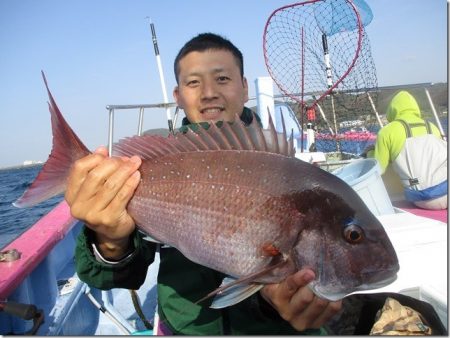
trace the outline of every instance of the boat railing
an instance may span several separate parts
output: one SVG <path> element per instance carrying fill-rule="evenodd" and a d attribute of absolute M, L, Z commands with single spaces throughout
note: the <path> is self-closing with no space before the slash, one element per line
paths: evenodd
<path fill-rule="evenodd" d="M 136 135 L 141 136 L 143 132 L 143 125 L 145 110 L 148 109 L 166 109 L 175 108 L 174 119 L 174 125 L 176 124 L 179 114 L 179 110 L 175 102 L 169 102 L 167 103 L 145 104 L 129 104 L 107 105 L 106 108 L 108 111 L 109 116 L 108 129 L 108 150 L 111 155 L 112 151 L 112 146 L 114 142 L 114 127 L 115 115 L 116 111 L 131 110 L 138 110 L 138 119 Z M 248 99 L 251 101 L 256 100 L 256 97 L 252 97 Z M 173 133 L 173 129 L 168 131 Z"/>
<path fill-rule="evenodd" d="M 109 112 L 109 116 L 108 143 L 108 148 L 109 154 L 112 154 L 112 147 L 114 140 L 114 128 L 115 112 L 119 110 L 130 110 L 137 109 L 139 112 L 137 132 L 136 135 L 142 135 L 143 129 L 143 125 L 144 113 L 145 109 L 167 108 L 171 108 L 176 107 L 176 103 L 172 102 L 170 103 L 144 104 L 136 104 L 114 105 L 107 105 L 106 108 Z"/>
<path fill-rule="evenodd" d="M 116 111 L 127 110 L 137 110 L 139 114 L 136 135 L 142 135 L 143 129 L 144 112 L 148 109 L 168 109 L 175 108 L 174 119 L 173 125 L 175 125 L 179 114 L 179 110 L 175 102 L 169 102 L 165 103 L 145 104 L 130 104 L 106 105 L 109 115 L 108 140 L 108 148 L 110 155 L 112 152 L 112 147 L 114 140 L 114 121 Z M 368 100 L 381 128 L 383 125 L 370 93 L 388 90 L 408 90 L 412 89 L 423 88 L 424 90 L 436 124 L 440 131 L 444 139 L 448 139 L 445 133 L 431 97 L 429 90 L 434 84 L 430 82 L 412 84 L 387 86 L 368 88 L 362 88 L 339 91 L 339 93 L 366 93 Z M 273 94 L 273 100 L 291 101 L 288 95 L 284 94 Z M 308 92 L 303 94 L 306 97 L 314 97 L 320 94 L 320 92 Z M 256 101 L 257 106 L 259 104 L 258 95 L 249 98 L 249 101 Z M 319 110 L 326 123 L 326 119 L 322 111 L 322 107 L 318 105 Z M 169 132 L 173 132 L 172 128 L 172 123 L 169 123 Z M 290 96 L 297 96 L 300 94 L 293 94 Z M 333 135 L 333 132 L 331 126 L 330 128 Z"/>

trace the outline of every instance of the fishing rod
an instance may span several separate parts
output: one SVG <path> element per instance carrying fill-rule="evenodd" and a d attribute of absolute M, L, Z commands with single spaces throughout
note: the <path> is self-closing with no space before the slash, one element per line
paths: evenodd
<path fill-rule="evenodd" d="M 164 76 L 162 66 L 157 39 L 154 25 L 149 17 L 146 17 L 149 21 L 152 37 L 153 45 L 159 73 L 160 81 L 163 94 L 164 103 L 167 104 L 169 103 L 168 99 L 167 94 Z M 172 134 L 174 133 L 173 122 L 171 115 L 170 107 L 166 106 L 166 112 L 168 123 L 169 130 Z"/>
<path fill-rule="evenodd" d="M 329 53 L 327 37 L 325 33 L 323 33 L 322 36 L 322 43 L 324 59 L 326 69 L 324 70 L 326 71 L 327 85 L 329 91 L 333 84 L 332 75 L 331 62 Z M 333 91 L 330 91 L 331 107 L 333 115 L 333 118 L 335 133 L 338 134 L 336 115 L 334 100 Z M 339 140 L 336 139 L 336 144 L 337 150 L 339 153 L 340 149 L 340 145 Z"/>

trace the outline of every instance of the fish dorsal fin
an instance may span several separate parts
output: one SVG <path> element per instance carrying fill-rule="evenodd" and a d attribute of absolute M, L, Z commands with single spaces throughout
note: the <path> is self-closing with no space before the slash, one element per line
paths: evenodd
<path fill-rule="evenodd" d="M 166 138 L 155 135 L 151 135 L 135 136 L 123 139 L 113 146 L 113 154 L 120 156 L 128 156 L 137 155 L 144 159 L 153 159 L 172 154 L 200 151 L 237 150 L 259 151 L 280 154 L 285 156 L 294 157 L 295 153 L 292 132 L 288 141 L 283 120 L 283 129 L 282 133 L 278 133 L 275 128 L 269 113 L 269 124 L 268 129 L 262 129 L 254 117 L 252 122 L 247 127 L 237 115 L 235 122 L 212 123 L 208 125 L 207 129 L 199 125 L 197 132 L 190 129 L 185 133 L 179 133 L 174 136 L 170 135 Z"/>

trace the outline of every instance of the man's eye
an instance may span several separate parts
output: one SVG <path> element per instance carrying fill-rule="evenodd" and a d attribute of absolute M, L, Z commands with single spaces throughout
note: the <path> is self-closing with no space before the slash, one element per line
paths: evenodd
<path fill-rule="evenodd" d="M 225 76 L 221 76 L 217 78 L 218 82 L 223 83 L 228 81 L 229 79 L 229 78 Z"/>
<path fill-rule="evenodd" d="M 190 87 L 198 85 L 199 81 L 197 80 L 192 80 L 187 82 L 187 86 L 191 86 Z"/>

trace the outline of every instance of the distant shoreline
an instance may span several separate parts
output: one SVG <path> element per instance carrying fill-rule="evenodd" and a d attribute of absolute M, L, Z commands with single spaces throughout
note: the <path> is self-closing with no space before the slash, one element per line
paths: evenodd
<path fill-rule="evenodd" d="M 45 163 L 41 162 L 40 163 L 22 164 L 10 166 L 4 167 L 0 167 L 0 170 L 5 170 L 18 169 L 26 167 L 32 167 L 41 166 Z"/>

